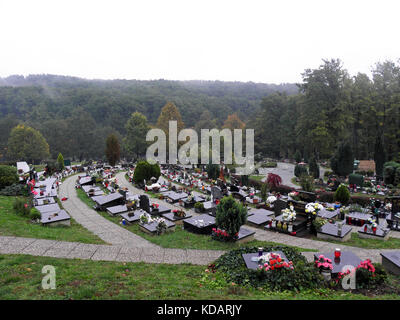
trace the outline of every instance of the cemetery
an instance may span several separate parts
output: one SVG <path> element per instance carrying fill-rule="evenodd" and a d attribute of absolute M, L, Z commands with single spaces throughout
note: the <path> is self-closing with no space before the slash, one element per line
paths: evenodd
<path fill-rule="evenodd" d="M 390 195 L 384 198 L 371 198 L 362 205 L 343 200 L 342 189 L 351 199 L 351 190 L 344 181 L 339 184 L 333 198 L 323 202 L 319 193 L 297 189 L 284 189 L 279 185 L 269 184 L 267 192 L 263 194 L 262 185 L 245 183 L 241 178 L 225 174 L 221 171 L 218 179 L 210 179 L 205 168 L 192 168 L 176 165 L 162 165 L 159 174 L 154 174 L 148 182 L 135 180 L 135 174 L 138 164 L 134 164 L 124 169 L 100 165 L 84 167 L 76 171 L 77 176 L 71 176 L 74 172 L 64 172 L 40 179 L 38 183 L 28 178 L 26 185 L 32 199 L 32 206 L 39 213 L 38 220 L 43 227 L 71 226 L 71 216 L 60 204 L 72 201 L 65 197 L 60 201 L 58 192 L 65 182 L 72 179 L 77 199 L 86 203 L 88 209 L 118 226 L 153 243 L 173 248 L 189 249 L 197 241 L 207 248 L 222 246 L 226 251 L 214 261 L 207 261 L 208 269 L 201 282 L 207 286 L 213 281 L 210 275 L 219 274 L 225 281 L 241 285 L 247 283 L 254 287 L 262 286 L 268 290 L 297 290 L 301 288 L 316 289 L 327 288 L 337 291 L 341 280 L 347 274 L 343 266 L 353 266 L 357 273 L 363 274 L 355 292 L 362 293 L 364 289 L 380 291 L 390 287 L 386 279 L 400 275 L 398 259 L 400 247 L 395 244 L 399 205 L 399 197 Z M 379 251 L 380 264 L 372 263 L 365 256 L 361 258 L 345 244 L 351 241 L 353 233 L 365 241 L 388 243 L 387 249 Z M 332 251 L 316 251 L 304 256 L 297 247 L 290 246 L 291 239 L 302 239 L 311 245 L 315 241 L 326 241 L 332 244 Z M 277 238 L 276 244 L 259 241 L 262 237 Z M 189 237 L 193 243 L 189 247 L 180 242 L 183 237 Z M 166 244 L 172 236 L 177 239 Z M 266 180 L 277 181 L 267 175 Z M 289 245 L 281 245 L 280 240 Z M 291 278 L 290 282 L 281 280 Z M 63 183 L 59 177 L 65 178 Z"/>

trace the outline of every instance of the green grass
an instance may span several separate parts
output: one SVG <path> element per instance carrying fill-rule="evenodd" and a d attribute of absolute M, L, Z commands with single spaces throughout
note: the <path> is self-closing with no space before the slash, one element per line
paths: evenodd
<path fill-rule="evenodd" d="M 0 196 L 0 235 L 5 236 L 15 236 L 32 238 L 49 239 L 54 240 L 100 244 L 104 244 L 105 242 L 84 228 L 74 220 L 71 217 L 71 227 L 64 226 L 50 227 L 31 223 L 29 218 L 14 213 L 13 204 L 15 197 L 9 196 Z"/>
<path fill-rule="evenodd" d="M 201 278 L 204 274 L 205 266 L 198 266 L 187 264 L 178 265 L 158 264 L 111 262 L 71 259 L 62 259 L 47 257 L 39 257 L 24 255 L 0 255 L 0 299 L 4 300 L 19 299 L 39 299 L 64 300 L 101 299 L 168 300 L 172 299 L 199 300 L 249 299 L 254 300 L 265 299 L 269 300 L 274 299 L 297 300 L 295 299 L 320 300 L 389 299 L 399 299 L 399 295 L 391 294 L 376 296 L 364 296 L 342 291 L 333 291 L 325 289 L 309 291 L 295 292 L 271 292 L 226 285 L 218 289 L 210 286 L 201 284 Z M 44 276 L 41 271 L 44 265 L 50 265 L 55 267 L 56 275 L 56 290 L 43 290 L 41 284 Z M 390 279 L 399 283 L 398 278 Z"/>
<path fill-rule="evenodd" d="M 352 233 L 351 236 L 350 240 L 343 242 L 332 240 L 328 240 L 320 239 L 314 236 L 313 239 L 321 241 L 323 241 L 351 246 L 367 249 L 396 249 L 400 248 L 400 239 L 398 238 L 389 238 L 387 241 L 371 239 L 366 239 L 360 238 L 358 234 L 356 233 Z"/>
<path fill-rule="evenodd" d="M 154 235 L 150 235 L 140 230 L 138 223 L 127 226 L 123 226 L 119 224 L 121 218 L 118 216 L 113 217 L 106 212 L 98 211 L 98 213 L 106 219 L 119 225 L 153 243 L 165 248 L 197 249 L 204 250 L 229 250 L 238 248 L 242 246 L 266 246 L 274 244 L 275 245 L 280 243 L 261 241 L 255 240 L 244 244 L 220 242 L 212 239 L 210 235 L 201 235 L 185 231 L 181 226 L 177 225 L 174 232 L 170 232 L 159 236 Z M 87 196 L 83 190 L 77 189 L 78 198 L 88 205 L 91 209 L 95 202 Z M 300 251 L 316 251 L 312 249 L 296 248 Z"/>
<path fill-rule="evenodd" d="M 256 181 L 260 181 L 265 178 L 265 175 L 253 175 L 249 176 L 249 179 L 256 180 Z"/>

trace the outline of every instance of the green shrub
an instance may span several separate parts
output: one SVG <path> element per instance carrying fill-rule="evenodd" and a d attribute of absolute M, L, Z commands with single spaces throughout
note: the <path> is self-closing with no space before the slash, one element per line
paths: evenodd
<path fill-rule="evenodd" d="M 144 183 L 144 179 L 148 183 L 152 177 L 156 177 L 157 181 L 161 174 L 161 171 L 159 166 L 157 163 L 153 164 L 151 164 L 146 161 L 140 161 L 137 165 L 134 172 L 134 179 L 135 183 L 139 183 L 140 184 Z"/>
<path fill-rule="evenodd" d="M 29 214 L 29 218 L 32 220 L 40 219 L 41 218 L 41 214 L 37 209 L 33 207 L 33 209 L 32 207 Z"/>
<path fill-rule="evenodd" d="M 276 168 L 277 166 L 277 162 L 267 162 L 262 165 L 262 166 L 266 168 Z"/>
<path fill-rule="evenodd" d="M 319 201 L 322 202 L 333 203 L 334 201 L 334 193 L 332 192 L 319 192 L 317 195 Z"/>
<path fill-rule="evenodd" d="M 350 198 L 350 193 L 346 185 L 342 184 L 336 189 L 334 196 L 334 200 L 337 201 L 338 201 L 342 204 L 345 205 L 349 202 Z"/>
<path fill-rule="evenodd" d="M 303 175 L 308 175 L 308 171 L 306 166 L 302 165 L 299 165 L 297 164 L 294 169 L 294 175 L 299 178 L 300 177 Z"/>
<path fill-rule="evenodd" d="M 3 165 L 0 165 L 0 189 L 2 189 L 5 187 L 10 186 L 14 184 L 19 182 L 19 178 L 17 173 L 17 169 L 15 167 Z"/>
<path fill-rule="evenodd" d="M 28 187 L 26 186 L 28 185 L 15 183 L 0 190 L 0 195 L 11 196 L 28 196 L 29 194 Z"/>
<path fill-rule="evenodd" d="M 194 206 L 194 208 L 200 211 L 203 211 L 204 210 L 204 206 L 202 202 L 196 202 Z"/>
<path fill-rule="evenodd" d="M 364 183 L 364 177 L 362 175 L 356 174 L 350 174 L 349 177 L 349 184 L 354 184 L 360 187 L 362 187 Z"/>
<path fill-rule="evenodd" d="M 31 208 L 32 207 L 29 198 L 15 198 L 13 205 L 13 209 L 14 209 L 16 213 L 24 216 L 28 216 L 30 214 Z"/>
<path fill-rule="evenodd" d="M 239 203 L 231 196 L 222 198 L 216 209 L 216 226 L 221 229 L 226 231 L 232 239 L 237 236 L 238 233 L 241 226 L 246 223 L 247 219 L 247 209 L 243 205 Z"/>
<path fill-rule="evenodd" d="M 268 185 L 265 183 L 264 182 L 261 186 L 261 197 L 262 201 L 266 201 L 268 190 Z"/>
<path fill-rule="evenodd" d="M 300 183 L 302 190 L 309 192 L 313 192 L 315 187 L 314 186 L 314 179 L 312 176 L 306 175 L 305 174 L 300 176 Z"/>
<path fill-rule="evenodd" d="M 332 175 L 334 173 L 332 171 L 328 170 L 324 172 L 324 177 L 328 177 Z"/>

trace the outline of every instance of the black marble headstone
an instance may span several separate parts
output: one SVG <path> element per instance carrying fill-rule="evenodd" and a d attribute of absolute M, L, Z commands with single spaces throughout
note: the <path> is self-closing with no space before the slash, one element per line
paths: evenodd
<path fill-rule="evenodd" d="M 142 209 L 148 213 L 150 213 L 150 206 L 149 197 L 146 195 L 140 195 L 139 200 L 140 198 L 140 208 Z"/>

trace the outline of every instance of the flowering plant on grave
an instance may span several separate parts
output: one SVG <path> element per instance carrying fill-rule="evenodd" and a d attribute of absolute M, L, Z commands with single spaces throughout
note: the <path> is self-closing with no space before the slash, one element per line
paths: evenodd
<path fill-rule="evenodd" d="M 320 255 L 316 261 L 315 259 L 315 266 L 321 270 L 329 270 L 331 271 L 333 269 L 332 260 L 328 258 L 327 259 L 324 255 Z"/>
<path fill-rule="evenodd" d="M 160 217 L 153 219 L 154 220 L 152 221 L 157 223 L 156 230 L 156 234 L 158 235 L 162 234 L 167 230 L 167 226 L 164 218 L 158 218 Z"/>
<path fill-rule="evenodd" d="M 277 199 L 277 197 L 275 196 L 269 196 L 266 200 L 266 202 L 270 205 L 272 205 Z"/>
<path fill-rule="evenodd" d="M 384 210 L 391 211 L 392 209 L 392 204 L 391 203 L 387 203 L 384 208 L 386 209 Z"/>
<path fill-rule="evenodd" d="M 147 213 L 144 213 L 140 215 L 140 223 L 143 224 L 148 224 L 153 222 L 153 220 L 151 216 Z"/>
<path fill-rule="evenodd" d="M 323 206 L 321 204 L 317 203 L 308 203 L 305 207 L 305 212 L 312 215 L 317 215 L 318 212 L 323 209 Z"/>
<path fill-rule="evenodd" d="M 173 212 L 174 216 L 181 217 L 181 218 L 186 217 L 186 214 L 184 210 L 180 209 L 174 209 Z"/>
<path fill-rule="evenodd" d="M 292 222 L 296 220 L 296 211 L 295 213 L 294 208 L 292 205 L 288 208 L 281 210 L 282 216 L 283 221 L 288 222 Z"/>
<path fill-rule="evenodd" d="M 238 237 L 239 234 L 237 233 L 233 236 L 229 235 L 226 231 L 219 228 L 212 228 L 212 238 L 215 240 L 224 241 L 226 242 L 231 241 L 235 241 L 239 238 Z"/>
<path fill-rule="evenodd" d="M 259 268 L 262 272 L 272 271 L 282 269 L 294 269 L 292 261 L 287 262 L 282 259 L 280 254 L 271 252 L 267 254 L 260 257 L 259 258 L 259 262 L 263 263 L 262 264 Z"/>
<path fill-rule="evenodd" d="M 367 224 L 373 228 L 375 228 L 379 225 L 376 223 L 376 220 L 372 218 L 370 218 L 367 220 Z"/>
<path fill-rule="evenodd" d="M 159 204 L 155 203 L 152 203 L 152 208 L 158 210 L 159 208 Z"/>
<path fill-rule="evenodd" d="M 339 272 L 335 283 L 339 284 L 344 277 L 352 273 L 355 274 L 356 284 L 356 289 L 369 288 L 375 288 L 379 286 L 385 282 L 387 275 L 383 268 L 379 265 L 375 266 L 372 264 L 371 260 L 368 259 L 363 261 L 352 271 L 348 270 L 347 272 Z"/>

